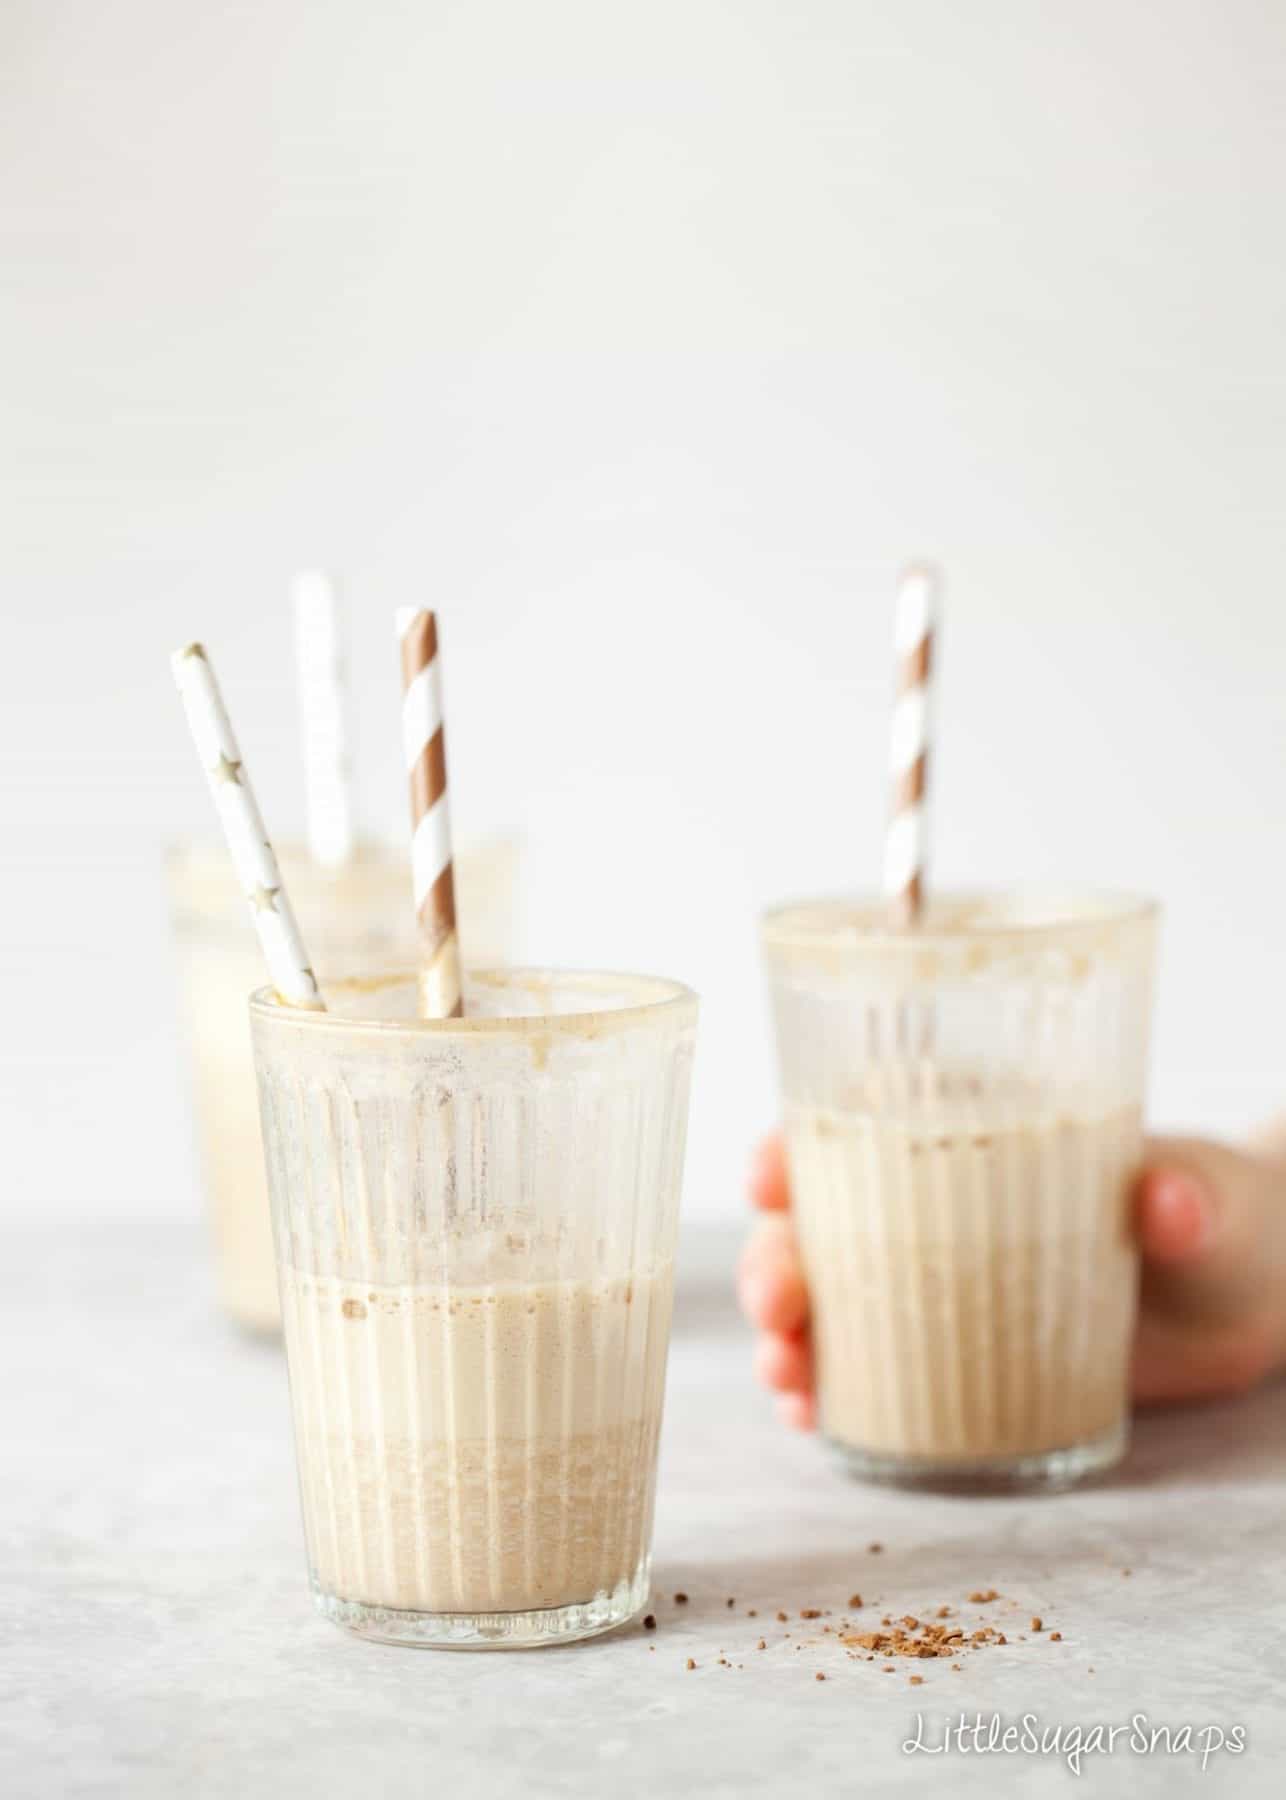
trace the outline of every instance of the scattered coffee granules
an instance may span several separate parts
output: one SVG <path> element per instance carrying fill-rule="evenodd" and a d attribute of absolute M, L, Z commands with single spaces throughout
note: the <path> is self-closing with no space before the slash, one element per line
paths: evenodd
<path fill-rule="evenodd" d="M 849 1660 L 875 1662 L 883 1658 L 950 1661 L 952 1672 L 962 1672 L 962 1665 L 957 1659 L 963 1652 L 1010 1643 L 1005 1633 L 996 1626 L 981 1624 L 969 1631 L 964 1622 L 955 1623 L 955 1608 L 943 1604 L 923 1609 L 926 1617 L 907 1612 L 896 1621 L 889 1613 L 882 1616 L 882 1629 L 854 1632 L 848 1619 L 843 1617 L 837 1625 L 823 1624 L 820 1633 L 835 1637 Z M 810 1606 L 798 1609 L 798 1619 L 809 1622 L 832 1618 L 831 1608 Z M 995 1588 L 974 1590 L 967 1597 L 974 1605 L 985 1605 L 1003 1598 Z M 806 1632 L 791 1647 L 798 1653 L 810 1648 L 824 1648 L 821 1637 Z M 1045 1632 L 1045 1622 L 1039 1614 L 1030 1616 L 1029 1629 L 1037 1635 Z M 716 1661 L 722 1667 L 744 1669 L 744 1663 L 730 1661 L 721 1650 Z M 863 1596 L 854 1592 L 847 1604 L 852 1611 L 864 1606 Z M 648 1614 L 643 1621 L 645 1631 L 657 1629 L 656 1615 Z M 774 1617 L 785 1625 L 792 1615 L 779 1607 Z M 754 1647 L 760 1653 L 770 1648 L 766 1639 L 759 1636 Z M 882 1662 L 882 1673 L 896 1673 L 896 1662 Z M 1050 1642 L 1063 1642 L 1061 1631 L 1047 1633 Z M 924 1685 L 922 1675 L 907 1676 L 912 1685 Z M 694 1658 L 687 1658 L 684 1668 L 694 1671 L 698 1666 Z M 676 1604 L 687 1604 L 687 1594 L 675 1594 Z M 1010 1614 L 1018 1610 L 1016 1601 L 1004 1602 Z M 816 1680 L 828 1679 L 826 1671 L 814 1671 Z M 757 1618 L 757 1608 L 746 1608 L 747 1617 Z M 780 1637 L 790 1641 L 793 1632 L 784 1629 Z M 729 1596 L 725 1604 L 732 1609 L 737 1601 Z M 1019 1642 L 1027 1642 L 1026 1634 L 1019 1633 Z"/>
<path fill-rule="evenodd" d="M 648 1613 L 643 1620 L 643 1628 L 647 1631 L 654 1631 L 658 1625 L 654 1615 Z"/>
<path fill-rule="evenodd" d="M 840 1637 L 842 1643 L 887 1655 L 925 1659 L 951 1658 L 967 1647 L 978 1647 L 1000 1642 L 1002 1634 L 989 1627 L 979 1628 L 966 1639 L 963 1629 L 936 1623 L 922 1623 L 908 1616 L 910 1626 L 906 1621 L 887 1630 L 850 1634 Z"/>

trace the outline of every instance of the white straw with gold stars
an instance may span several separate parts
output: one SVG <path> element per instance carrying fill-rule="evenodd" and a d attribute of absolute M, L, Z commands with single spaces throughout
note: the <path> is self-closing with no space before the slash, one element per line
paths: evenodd
<path fill-rule="evenodd" d="M 242 890 L 246 897 L 274 987 L 285 1004 L 313 1010 L 326 1010 L 272 850 L 212 667 L 202 645 L 195 642 L 172 654 L 171 664 L 196 748 L 207 778 Z"/>

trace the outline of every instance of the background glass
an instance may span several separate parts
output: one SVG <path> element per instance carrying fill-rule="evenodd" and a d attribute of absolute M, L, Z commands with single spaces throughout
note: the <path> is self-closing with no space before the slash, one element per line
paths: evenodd
<path fill-rule="evenodd" d="M 785 1137 L 802 1256 L 811 1292 L 821 1429 L 858 1474 L 901 1482 L 1015 1484 L 1063 1482 L 1117 1460 L 1126 1445 L 1128 1358 L 1136 1303 L 1137 1261 L 1128 1218 L 1129 1181 L 1140 1159 L 1156 918 L 1148 901 L 1082 895 L 941 897 L 914 931 L 889 931 L 879 904 L 820 900 L 769 913 L 766 943 L 783 1086 Z"/>

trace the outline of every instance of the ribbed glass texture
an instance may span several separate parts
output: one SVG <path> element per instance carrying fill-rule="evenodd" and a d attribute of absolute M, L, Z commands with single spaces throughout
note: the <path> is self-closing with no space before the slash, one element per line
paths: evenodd
<path fill-rule="evenodd" d="M 1136 1303 L 1137 1261 L 1129 1225 L 1129 1189 L 1140 1158 L 1156 921 L 1151 905 L 1125 898 L 986 896 L 941 899 L 913 932 L 889 931 L 878 906 L 837 900 L 780 908 L 766 920 L 766 943 L 780 1060 L 788 1163 L 805 1270 L 811 1289 L 821 1428 L 857 1472 L 873 1478 L 934 1485 L 1060 1483 L 1114 1462 L 1125 1448 L 1128 1356 Z"/>
<path fill-rule="evenodd" d="M 280 1317 L 256 1089 L 247 1017 L 247 996 L 264 981 L 263 960 L 226 849 L 191 846 L 172 852 L 167 868 L 175 933 L 178 987 L 187 1042 L 201 1172 L 212 1233 L 219 1300 L 236 1322 L 262 1333 L 280 1330 Z M 323 985 L 333 972 L 373 971 L 405 966 L 418 953 L 420 939 L 411 901 L 407 855 L 361 845 L 351 861 L 338 869 L 322 869 L 298 846 L 281 848 L 283 879 L 295 905 L 307 947 Z M 476 961 L 504 961 L 509 957 L 515 914 L 515 856 L 509 845 L 481 847 L 457 860 L 457 888 L 468 911 L 467 953 Z"/>
<path fill-rule="evenodd" d="M 470 1646 L 548 1642 L 605 1628 L 634 1612 L 646 1599 L 657 1443 L 661 1418 L 696 1001 L 684 988 L 646 978 L 518 973 L 470 978 L 465 1021 L 416 1021 L 414 976 L 332 986 L 328 1015 L 295 1014 L 258 996 L 252 1010 L 306 1540 L 314 1592 L 327 1615 L 375 1637 Z"/>

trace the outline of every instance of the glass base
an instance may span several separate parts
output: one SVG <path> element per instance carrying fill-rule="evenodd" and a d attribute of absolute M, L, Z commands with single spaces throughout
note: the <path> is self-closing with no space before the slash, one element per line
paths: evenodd
<path fill-rule="evenodd" d="M 566 1643 L 595 1636 L 619 1626 L 643 1610 L 650 1592 L 650 1557 L 645 1557 L 633 1576 L 583 1602 L 548 1609 L 477 1613 L 440 1613 L 375 1606 L 327 1592 L 313 1575 L 311 1582 L 314 1603 L 323 1617 L 369 1641 L 425 1648 L 470 1650 L 535 1648 Z"/>
<path fill-rule="evenodd" d="M 847 1471 L 856 1478 L 875 1483 L 925 1491 L 983 1494 L 1058 1491 L 1095 1476 L 1119 1463 L 1129 1444 L 1129 1420 L 1125 1418 L 1099 1437 L 1078 1444 L 1026 1454 L 974 1459 L 937 1458 L 867 1450 L 827 1436 L 825 1442 Z"/>

